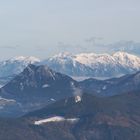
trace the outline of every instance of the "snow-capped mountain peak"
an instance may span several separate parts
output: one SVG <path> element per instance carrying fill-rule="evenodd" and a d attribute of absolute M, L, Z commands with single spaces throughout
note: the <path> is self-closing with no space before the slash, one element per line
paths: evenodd
<path fill-rule="evenodd" d="M 30 56 L 32 57 L 17 56 L 19 57 L 16 57 L 3 61 L 0 62 L 0 77 L 5 77 L 19 74 L 21 72 L 30 64 L 35 64 L 40 62 L 41 61 L 37 58 Z"/>
<path fill-rule="evenodd" d="M 57 55 L 56 55 L 52 57 L 51 57 L 43 62 L 42 63 L 42 64 L 46 64 L 51 68 L 56 71 L 61 72 L 68 75 L 73 76 L 82 76 L 84 73 L 84 76 L 90 74 L 88 73 L 92 73 L 92 69 L 89 67 L 81 63 L 80 63 L 74 59 L 75 57 L 75 56 L 69 53 L 61 53 Z"/>
<path fill-rule="evenodd" d="M 116 60 L 117 61 L 122 65 L 130 68 L 133 70 L 140 70 L 140 58 L 137 56 L 124 52 L 119 51 L 119 52 L 114 53 L 113 56 Z"/>
<path fill-rule="evenodd" d="M 64 64 L 69 62 L 68 61 L 72 63 L 75 63 L 75 60 L 73 59 L 73 55 L 67 52 L 62 52 L 64 53 L 59 53 L 58 55 L 54 55 L 54 56 L 49 58 L 48 60 L 62 64 L 60 63 Z"/>
<path fill-rule="evenodd" d="M 126 53 L 128 52 L 119 51 L 115 53 L 111 56 L 115 57 L 126 58 L 133 59 L 138 58 L 140 58 L 132 54 Z"/>
<path fill-rule="evenodd" d="M 71 53 L 67 52 L 64 52 L 60 53 L 56 55 L 53 56 L 53 58 L 62 58 L 73 57 L 73 55 Z"/>
<path fill-rule="evenodd" d="M 102 54 L 88 53 L 81 53 L 83 54 L 78 54 L 75 56 L 75 60 L 76 60 L 81 63 L 87 65 L 91 67 L 95 67 L 95 64 L 99 63 L 102 64 L 106 64 L 111 62 L 115 63 L 115 61 L 113 57 L 111 55 L 107 54 Z"/>
<path fill-rule="evenodd" d="M 27 57 L 23 56 L 16 56 L 18 57 L 14 57 L 10 59 L 8 60 L 12 62 L 16 61 L 20 61 L 19 62 L 21 61 L 24 62 L 22 61 L 33 64 L 34 63 L 40 62 L 40 59 L 37 58 L 32 56 Z"/>

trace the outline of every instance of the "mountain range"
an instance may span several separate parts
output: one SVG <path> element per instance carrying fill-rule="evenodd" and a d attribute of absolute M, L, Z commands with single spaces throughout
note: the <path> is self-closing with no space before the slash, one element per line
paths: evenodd
<path fill-rule="evenodd" d="M 44 64 L 46 64 L 53 69 L 60 72 L 63 71 L 63 73 L 64 73 L 70 76 L 75 76 L 75 77 L 79 76 L 98 77 L 102 77 L 102 78 L 106 77 L 111 78 L 111 77 L 115 77 L 127 74 L 135 73 L 135 72 L 140 70 L 140 58 L 134 55 L 123 52 L 117 52 L 111 55 L 107 54 L 99 54 L 89 53 L 85 53 L 74 55 L 66 53 L 61 53 L 44 61 Z M 78 64 L 80 63 L 81 65 Z M 90 72 L 89 70 L 90 67 Z M 77 73 L 78 71 L 78 75 Z"/>
<path fill-rule="evenodd" d="M 107 78 L 118 77 L 127 74 L 131 74 L 136 72 L 140 70 L 140 58 L 137 56 L 123 52 L 117 52 L 113 54 L 112 55 L 108 54 L 106 54 L 84 53 L 75 55 L 68 53 L 61 53 L 57 55 L 51 57 L 45 60 L 41 60 L 37 58 L 33 57 L 25 57 L 21 56 L 13 58 L 8 60 L 2 61 L 0 63 L 0 85 L 2 86 L 6 84 L 9 81 L 16 75 L 17 75 L 21 72 L 30 64 L 43 65 L 47 65 L 54 70 L 58 72 L 61 72 L 67 75 L 74 77 L 78 79 L 79 76 L 79 78 L 94 77 L 103 79 Z"/>
<path fill-rule="evenodd" d="M 68 76 L 54 71 L 47 66 L 45 65 L 38 66 L 30 64 L 27 68 L 25 68 L 23 72 L 18 75 L 9 82 L 3 87 L 1 88 L 0 93 L 1 96 L 0 101 L 1 107 L 0 116 L 11 116 L 15 117 L 20 116 L 31 111 L 41 108 L 46 105 L 51 104 L 62 99 L 68 98 L 69 97 L 78 96 L 77 101 L 80 101 L 79 96 L 83 95 L 82 94 L 82 93 L 86 93 L 99 97 L 108 97 L 126 93 L 132 91 L 136 92 L 140 90 L 140 72 L 133 74 L 126 75 L 119 78 L 114 78 L 106 80 L 99 80 L 91 78 L 80 82 L 76 81 L 70 77 Z"/>
<path fill-rule="evenodd" d="M 128 74 L 121 77 L 104 80 L 99 80 L 92 78 L 87 79 L 83 81 L 77 81 L 66 75 L 56 71 L 50 68 L 41 62 L 41 63 L 30 64 L 20 73 L 12 77 L 9 82 L 0 89 L 0 138 L 4 140 L 13 140 L 17 139 L 22 140 L 26 139 L 45 140 L 47 139 L 52 140 L 94 140 L 125 140 L 123 139 L 132 140 L 139 140 L 140 135 L 140 111 L 139 107 L 140 103 L 140 73 L 139 71 L 132 74 Z M 74 59 L 79 59 L 78 57 L 74 57 Z"/>
<path fill-rule="evenodd" d="M 129 74 L 118 78 L 114 78 L 105 80 L 101 80 L 93 79 L 94 78 L 87 79 L 83 81 L 80 81 L 79 84 L 81 89 L 86 92 L 97 96 L 111 96 L 120 94 L 125 93 L 132 91 L 139 91 L 140 89 L 140 72 L 138 72 L 134 74 Z"/>

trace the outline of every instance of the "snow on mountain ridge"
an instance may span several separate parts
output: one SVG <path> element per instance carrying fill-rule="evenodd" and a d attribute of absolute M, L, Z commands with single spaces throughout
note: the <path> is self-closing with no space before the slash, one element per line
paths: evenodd
<path fill-rule="evenodd" d="M 71 57 L 74 55 L 68 52 L 63 52 L 58 54 L 57 54 L 52 57 L 54 57 L 58 58 Z"/>
<path fill-rule="evenodd" d="M 54 70 L 68 75 L 79 76 L 85 75 L 83 76 L 90 74 L 88 73 L 92 73 L 92 69 L 90 67 L 83 64 L 79 62 L 74 59 L 75 56 L 69 53 L 61 53 L 59 54 L 49 58 L 46 60 L 42 62 L 42 64 L 46 64 L 47 65 Z"/>
<path fill-rule="evenodd" d="M 29 64 L 33 64 L 41 62 L 40 61 L 39 59 L 31 56 L 32 57 L 17 56 L 19 57 L 16 57 L 3 61 L 0 62 L 0 77 L 4 77 L 14 75 L 16 75 L 23 71 L 24 67 L 25 69 Z"/>
<path fill-rule="evenodd" d="M 68 62 L 69 60 L 70 63 L 74 63 L 74 66 L 76 62 L 73 58 L 73 55 L 67 52 L 62 52 L 64 53 L 59 53 L 58 55 L 54 55 L 54 56 L 49 58 L 48 60 L 53 61 L 57 61 L 55 62 L 62 64 L 60 63 L 64 64 Z"/>
<path fill-rule="evenodd" d="M 23 56 L 16 56 L 18 57 L 14 57 L 6 61 L 11 61 L 12 62 L 17 61 L 21 62 L 19 61 L 24 62 L 31 63 L 31 64 L 35 63 L 40 62 L 40 59 L 37 58 L 32 56 L 25 57 Z"/>
<path fill-rule="evenodd" d="M 117 52 L 111 55 L 107 54 L 99 54 L 89 53 L 91 54 L 85 53 L 76 55 L 75 59 L 79 62 L 87 65 L 92 66 L 92 64 L 100 63 L 105 64 L 110 63 L 114 64 L 118 64 L 118 63 L 122 65 L 135 67 L 136 68 L 140 69 L 140 58 L 137 56 L 124 52 L 118 51 L 120 52 Z"/>
<path fill-rule="evenodd" d="M 124 52 L 116 52 L 118 53 L 114 53 L 113 56 L 116 60 L 117 61 L 121 64 L 125 66 L 129 67 L 133 69 L 140 70 L 140 58 L 137 56 Z"/>
<path fill-rule="evenodd" d="M 73 55 L 69 53 L 61 53 L 52 57 L 47 60 L 49 60 L 46 64 L 53 68 L 57 71 L 58 66 L 59 64 L 59 71 L 64 71 L 65 69 L 65 74 L 66 74 L 70 75 L 70 71 L 69 73 L 67 72 L 70 67 L 68 69 L 68 65 L 71 64 L 75 67 L 80 67 L 76 64 L 79 64 L 92 69 L 90 73 L 86 74 L 86 76 L 103 77 L 114 77 L 120 75 L 132 73 L 137 71 L 140 70 L 140 58 L 134 55 L 126 53 L 127 52 L 117 52 L 113 54 L 104 54 L 86 53 L 82 53 L 75 55 Z M 82 77 L 84 74 L 83 72 L 83 74 L 81 73 Z M 81 72 L 80 70 L 79 72 Z"/>
<path fill-rule="evenodd" d="M 79 76 L 96 77 L 115 77 L 121 75 L 133 73 L 140 70 L 140 58 L 137 56 L 121 51 L 112 54 L 103 53 L 105 54 L 88 53 L 83 53 L 77 54 L 75 55 L 68 52 L 59 53 L 58 55 L 55 55 L 47 59 L 48 60 L 41 61 L 37 58 L 30 56 L 32 57 L 25 57 L 23 56 L 15 57 L 11 59 L 1 62 L 0 63 L 0 77 L 2 77 L 12 75 L 16 75 L 23 71 L 23 69 L 29 65 L 30 64 L 38 64 L 47 65 L 54 70 L 68 75 L 70 76 L 74 76 L 79 77 Z"/>
<path fill-rule="evenodd" d="M 74 123 L 79 121 L 79 118 L 65 118 L 61 116 L 53 116 L 55 117 L 51 117 L 46 119 L 39 120 L 34 122 L 35 125 L 41 125 L 52 122 L 62 122 L 66 121 L 67 122 Z"/>

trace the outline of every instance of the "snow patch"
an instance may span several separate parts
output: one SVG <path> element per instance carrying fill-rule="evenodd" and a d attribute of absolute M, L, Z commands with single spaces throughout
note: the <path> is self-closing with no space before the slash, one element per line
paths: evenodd
<path fill-rule="evenodd" d="M 76 103 L 81 102 L 82 99 L 81 96 L 77 96 L 76 95 L 75 100 Z"/>
<path fill-rule="evenodd" d="M 12 104 L 16 103 L 16 101 L 12 99 L 8 99 L 0 97 L 0 107 L 2 110 L 3 106 L 9 105 L 7 104 Z"/>
<path fill-rule="evenodd" d="M 57 101 L 55 99 L 52 98 L 49 100 L 53 101 Z"/>
<path fill-rule="evenodd" d="M 0 89 L 1 88 L 5 85 L 0 85 Z"/>
<path fill-rule="evenodd" d="M 47 88 L 51 86 L 47 84 L 46 84 L 45 84 L 41 87 L 43 88 Z"/>
<path fill-rule="evenodd" d="M 53 117 L 45 119 L 39 120 L 34 122 L 35 125 L 40 125 L 52 122 L 61 122 L 66 121 L 72 123 L 74 123 L 78 121 L 80 119 L 78 118 L 69 118 L 65 119 L 65 118 L 60 116 L 56 116 L 54 117 Z"/>
<path fill-rule="evenodd" d="M 107 86 L 103 86 L 103 88 L 101 89 L 106 90 L 107 88 Z"/>

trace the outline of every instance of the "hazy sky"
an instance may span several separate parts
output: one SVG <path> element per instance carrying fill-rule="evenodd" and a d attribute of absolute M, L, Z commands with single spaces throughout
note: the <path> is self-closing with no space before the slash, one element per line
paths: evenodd
<path fill-rule="evenodd" d="M 37 56 L 43 58 L 51 55 L 60 51 L 66 51 L 71 50 L 75 52 L 86 50 L 88 50 L 88 42 L 92 40 L 93 42 L 95 36 L 99 41 L 106 43 L 112 42 L 120 40 L 132 40 L 140 42 L 140 0 L 0 0 L 0 57 L 1 59 L 14 56 L 23 55 L 32 55 Z M 97 51 L 96 50 L 93 46 L 93 51 Z"/>

